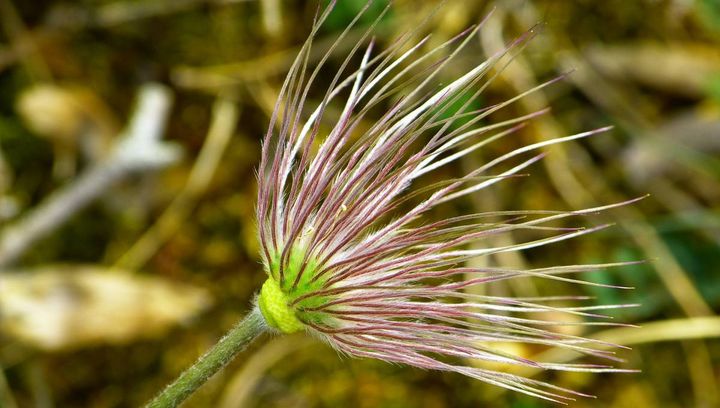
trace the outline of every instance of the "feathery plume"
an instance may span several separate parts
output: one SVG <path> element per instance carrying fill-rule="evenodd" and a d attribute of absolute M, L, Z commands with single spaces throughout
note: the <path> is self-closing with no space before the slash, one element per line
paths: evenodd
<path fill-rule="evenodd" d="M 482 23 L 423 54 L 429 35 L 412 44 L 417 32 L 408 32 L 375 56 L 371 33 L 380 16 L 345 58 L 318 106 L 306 117 L 308 94 L 317 84 L 318 72 L 361 15 L 355 18 L 312 72 L 308 64 L 313 38 L 332 8 L 332 4 L 319 14 L 282 87 L 263 145 L 259 176 L 257 215 L 262 258 L 268 277 L 256 302 L 268 325 L 282 332 L 307 331 L 321 338 L 343 353 L 436 370 L 450 371 L 533 396 L 559 402 L 583 394 L 532 379 L 457 363 L 463 358 L 566 371 L 623 371 L 604 365 L 542 363 L 511 355 L 492 347 L 493 343 L 515 342 L 560 347 L 611 360 L 619 360 L 610 352 L 592 347 L 600 342 L 545 329 L 564 323 L 533 317 L 549 311 L 596 318 L 595 310 L 620 306 L 553 307 L 554 301 L 580 300 L 584 297 L 497 297 L 467 293 L 467 288 L 488 283 L 530 277 L 586 284 L 572 275 L 621 264 L 575 265 L 527 270 L 468 267 L 466 261 L 491 254 L 528 249 L 584 235 L 606 226 L 584 229 L 551 227 L 553 221 L 604 210 L 624 203 L 577 211 L 503 211 L 462 215 L 428 222 L 427 213 L 438 205 L 458 199 L 516 175 L 541 158 L 540 148 L 601 133 L 603 128 L 524 146 L 490 161 L 460 178 L 448 180 L 412 192 L 409 188 L 415 180 L 516 131 L 546 110 L 492 124 L 482 124 L 490 115 L 554 80 L 503 102 L 472 112 L 467 106 L 491 83 L 496 68 L 520 49 L 534 35 L 532 30 L 450 83 L 437 88 L 438 74 L 477 34 Z M 551 236 L 507 246 L 469 249 L 467 244 L 520 230 L 548 231 Z M 345 101 L 339 117 L 329 131 L 322 130 L 328 106 L 341 98 Z M 360 130 L 360 122 L 391 99 L 391 106 L 367 129 Z M 347 72 L 352 58 L 362 58 L 358 70 Z M 462 104 L 457 112 L 450 108 Z"/>

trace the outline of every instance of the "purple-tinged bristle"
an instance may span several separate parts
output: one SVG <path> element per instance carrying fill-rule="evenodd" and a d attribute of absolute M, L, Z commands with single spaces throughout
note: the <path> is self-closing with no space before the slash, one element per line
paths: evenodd
<path fill-rule="evenodd" d="M 420 35 L 420 26 L 400 35 L 379 52 L 372 31 L 389 7 L 367 28 L 342 61 L 315 109 L 306 108 L 320 71 L 368 6 L 347 26 L 313 70 L 307 67 L 313 39 L 335 2 L 317 13 L 313 29 L 284 81 L 262 147 L 259 180 L 257 214 L 261 254 L 270 279 L 277 280 L 292 313 L 306 328 L 346 354 L 444 371 L 451 371 L 536 397 L 560 403 L 585 394 L 514 375 L 447 362 L 471 359 L 558 371 L 628 372 L 600 364 L 555 364 L 507 354 L 492 344 L 519 343 L 561 348 L 610 361 L 622 361 L 602 347 L 616 347 L 606 342 L 565 334 L 560 326 L 625 326 L 600 311 L 635 306 L 630 304 L 602 306 L 576 304 L 593 298 L 580 295 L 533 297 L 497 297 L 475 294 L 467 289 L 491 283 L 528 278 L 553 280 L 568 284 L 627 289 L 623 286 L 582 280 L 583 273 L 638 263 L 628 262 L 523 269 L 469 266 L 467 262 L 475 258 L 550 245 L 607 228 L 609 224 L 582 228 L 556 224 L 567 220 L 634 203 L 637 199 L 588 209 L 569 211 L 496 211 L 431 220 L 429 214 L 440 205 L 449 205 L 498 183 L 519 177 L 545 155 L 544 148 L 604 133 L 609 127 L 548 139 L 508 151 L 461 176 L 414 189 L 417 180 L 472 153 L 520 133 L 530 121 L 549 112 L 549 108 L 489 124 L 492 115 L 529 95 L 566 78 L 565 73 L 511 98 L 480 109 L 473 104 L 536 33 L 535 27 L 512 41 L 507 47 L 441 86 L 436 85 L 442 72 L 478 34 L 486 19 L 427 51 L 429 35 Z M 330 122 L 327 107 L 343 97 L 329 130 L 320 125 Z M 386 109 L 375 122 L 365 125 L 378 106 Z M 492 244 L 499 235 L 512 237 L 504 247 Z M 358 57 L 362 60 L 353 73 L 349 66 Z"/>

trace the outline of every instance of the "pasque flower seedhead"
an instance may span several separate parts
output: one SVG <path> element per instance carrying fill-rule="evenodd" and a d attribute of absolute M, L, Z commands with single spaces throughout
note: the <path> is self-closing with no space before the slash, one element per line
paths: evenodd
<path fill-rule="evenodd" d="M 487 121 L 492 114 L 555 80 L 502 102 L 475 111 L 469 108 L 507 62 L 534 35 L 532 30 L 455 79 L 438 86 L 440 72 L 475 38 L 481 24 L 432 49 L 426 51 L 429 35 L 413 43 L 421 28 L 404 34 L 375 54 L 371 26 L 345 58 L 318 104 L 309 112 L 310 92 L 318 86 L 318 72 L 358 19 L 352 22 L 314 69 L 308 67 L 313 37 L 332 8 L 332 3 L 316 20 L 309 37 L 292 66 L 283 85 L 263 145 L 258 177 L 257 217 L 262 259 L 268 277 L 256 302 L 268 325 L 281 332 L 309 331 L 343 353 L 436 370 L 451 371 L 534 396 L 556 401 L 582 394 L 530 379 L 461 363 L 474 359 L 553 370 L 601 372 L 621 371 L 605 365 L 543 363 L 508 354 L 492 344 L 519 343 L 566 348 L 589 355 L 617 361 L 611 351 L 595 347 L 599 342 L 548 329 L 570 323 L 545 319 L 541 316 L 564 314 L 602 319 L 593 311 L 617 306 L 566 306 L 583 296 L 522 298 L 481 295 L 465 290 L 473 286 L 529 277 L 591 285 L 571 275 L 620 264 L 562 266 L 529 270 L 467 265 L 468 259 L 537 247 L 587 234 L 601 228 L 565 228 L 556 226 L 559 220 L 585 215 L 625 203 L 577 211 L 502 211 L 461 215 L 438 220 L 430 219 L 429 211 L 517 175 L 542 157 L 541 148 L 603 132 L 604 128 L 530 144 L 504 154 L 455 179 L 426 183 L 427 187 L 411 189 L 428 174 L 521 129 L 524 123 L 548 111 L 544 110 L 493 123 Z M 530 230 L 545 237 L 498 247 L 488 237 Z M 342 98 L 340 113 L 330 114 L 327 108 Z M 368 118 L 382 106 L 381 117 L 368 125 Z M 356 56 L 361 62 L 355 71 L 347 71 Z"/>

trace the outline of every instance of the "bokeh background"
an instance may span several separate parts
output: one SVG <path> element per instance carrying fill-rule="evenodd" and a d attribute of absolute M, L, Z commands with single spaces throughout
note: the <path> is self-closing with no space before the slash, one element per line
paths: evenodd
<path fill-rule="evenodd" d="M 253 213 L 260 142 L 286 71 L 310 29 L 317 2 L 277 0 L 134 0 L 30 1 L 0 0 L 0 407 L 132 407 L 140 405 L 209 347 L 250 308 L 253 295 L 265 278 L 258 259 Z M 564 327 L 569 333 L 586 335 L 633 348 L 619 351 L 620 367 L 643 370 L 637 374 L 552 374 L 510 370 L 598 396 L 571 404 L 578 407 L 720 407 L 720 318 L 715 316 L 720 304 L 720 5 L 714 0 L 559 1 L 543 0 L 472 1 L 449 0 L 430 17 L 419 34 L 433 33 L 427 50 L 493 13 L 480 33 L 443 73 L 448 81 L 533 27 L 539 33 L 471 106 L 501 101 L 571 70 L 570 76 L 504 109 L 497 119 L 525 114 L 550 105 L 553 112 L 535 120 L 520 133 L 468 158 L 436 177 L 448 178 L 521 145 L 607 125 L 616 126 L 608 133 L 548 150 L 548 157 L 531 169 L 532 176 L 501 183 L 434 216 L 498 209 L 577 209 L 651 195 L 639 203 L 589 217 L 587 224 L 618 223 L 613 227 L 578 240 L 477 261 L 503 267 L 643 260 L 647 263 L 596 272 L 585 277 L 597 283 L 635 287 L 631 290 L 530 281 L 479 288 L 489 294 L 526 296 L 564 294 L 592 296 L 597 304 L 640 304 L 611 312 L 614 319 L 641 327 Z M 543 407 L 552 405 L 459 376 L 342 357 L 321 342 L 302 336 L 264 336 L 189 400 L 187 407 Z M 423 21 L 440 4 L 433 0 L 396 0 L 376 30 L 379 47 Z M 312 59 L 317 62 L 365 2 L 361 0 L 341 0 L 319 35 Z M 387 3 L 378 0 L 333 52 L 318 84 L 327 84 L 346 53 Z M 119 167 L 112 152 L 128 140 L 145 140 L 133 148 L 152 153 L 146 160 Z M 526 357 L 569 362 L 578 357 L 558 350 L 514 346 L 509 351 Z M 147 120 L 152 131 L 136 135 L 129 122 Z M 321 87 L 308 104 L 316 104 L 325 89 Z"/>

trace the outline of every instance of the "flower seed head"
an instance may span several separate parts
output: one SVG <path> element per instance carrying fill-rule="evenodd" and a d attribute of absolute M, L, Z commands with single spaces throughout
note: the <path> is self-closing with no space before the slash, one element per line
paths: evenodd
<path fill-rule="evenodd" d="M 341 65 L 319 104 L 308 114 L 308 96 L 328 55 L 312 71 L 308 66 L 313 36 L 333 5 L 321 14 L 285 80 L 262 148 L 257 209 L 259 237 L 267 279 L 256 302 L 269 326 L 286 333 L 304 330 L 319 336 L 341 352 L 424 368 L 456 372 L 493 384 L 554 401 L 581 394 L 522 377 L 459 363 L 464 359 L 568 371 L 620 371 L 604 365 L 540 363 L 507 353 L 492 344 L 522 343 L 567 348 L 581 353 L 616 360 L 610 352 L 593 347 L 599 342 L 547 329 L 565 322 L 543 320 L 542 316 L 563 314 L 599 318 L 594 310 L 609 307 L 560 307 L 581 297 L 514 298 L 474 294 L 465 289 L 478 285 L 531 277 L 587 284 L 571 275 L 615 265 L 573 265 L 529 270 L 467 266 L 470 259 L 559 242 L 603 228 L 560 228 L 552 222 L 609 208 L 614 205 L 578 211 L 504 211 L 469 214 L 431 221 L 428 211 L 516 175 L 542 157 L 539 148 L 592 135 L 607 129 L 599 129 L 524 146 L 493 159 L 459 178 L 432 183 L 427 187 L 410 189 L 420 178 L 516 131 L 545 110 L 488 125 L 488 117 L 526 94 L 478 110 L 469 108 L 494 77 L 491 70 L 519 50 L 532 35 L 532 31 L 453 80 L 439 87 L 439 73 L 477 34 L 479 27 L 473 27 L 434 49 L 421 54 L 428 36 L 413 44 L 417 31 L 407 33 L 376 54 L 369 29 Z M 496 247 L 487 238 L 527 230 L 547 234 L 542 238 Z M 386 107 L 380 117 L 369 126 L 364 123 L 378 106 Z M 326 108 L 343 98 L 338 116 L 333 118 Z M 353 56 L 362 55 L 359 68 L 348 73 Z M 333 47 L 343 40 L 352 23 Z"/>

